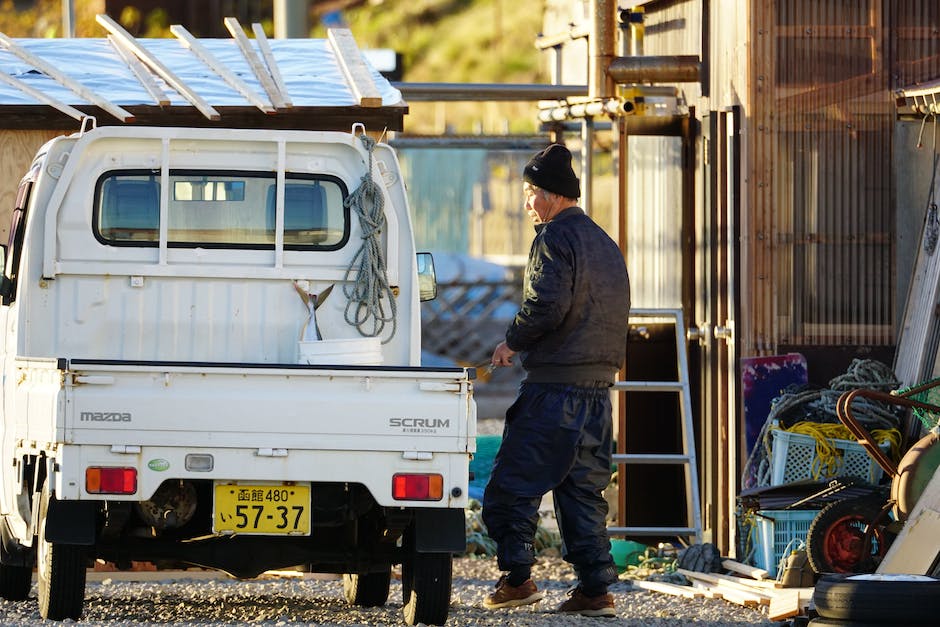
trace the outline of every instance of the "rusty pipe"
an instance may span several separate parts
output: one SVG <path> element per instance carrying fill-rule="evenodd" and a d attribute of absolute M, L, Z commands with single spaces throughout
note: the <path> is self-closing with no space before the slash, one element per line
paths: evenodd
<path fill-rule="evenodd" d="M 699 82 L 701 75 L 701 62 L 698 56 L 692 55 L 672 56 L 617 57 L 612 60 L 607 70 L 608 75 L 618 84 Z"/>
<path fill-rule="evenodd" d="M 608 75 L 607 69 L 615 57 L 616 37 L 616 21 L 615 16 L 616 0 L 596 0 L 591 3 L 591 17 L 593 25 L 593 35 L 588 39 L 589 51 L 589 98 L 594 99 L 606 99 L 615 96 L 615 85 Z"/>

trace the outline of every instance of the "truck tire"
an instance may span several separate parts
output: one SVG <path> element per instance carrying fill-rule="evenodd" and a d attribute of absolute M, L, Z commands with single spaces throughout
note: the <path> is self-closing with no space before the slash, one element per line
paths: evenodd
<path fill-rule="evenodd" d="M 28 549 L 21 547 L 8 530 L 6 518 L 1 518 L 0 523 L 0 597 L 12 601 L 18 601 L 27 599 L 32 585 L 32 565 L 23 565 L 28 562 Z M 7 549 L 13 546 L 14 555 L 9 554 Z"/>
<path fill-rule="evenodd" d="M 49 503 L 51 495 L 47 484 L 43 489 L 40 505 L 39 520 L 39 533 L 37 543 L 37 568 L 38 596 L 40 615 L 45 619 L 51 620 L 80 619 L 83 609 L 86 575 L 86 550 L 84 546 L 50 542 L 46 540 L 45 533 Z"/>
<path fill-rule="evenodd" d="M 878 515 L 885 503 L 885 497 L 879 494 L 836 501 L 823 508 L 812 521 L 808 530 L 806 542 L 810 565 L 816 573 L 872 573 L 884 555 L 890 542 L 889 534 L 882 528 L 876 527 L 872 532 L 869 551 L 863 555 L 865 529 Z"/>
<path fill-rule="evenodd" d="M 389 564 L 383 571 L 360 574 L 343 574 L 343 587 L 344 597 L 350 605 L 365 607 L 377 607 L 384 606 L 388 600 L 391 575 L 391 568 Z"/>
<path fill-rule="evenodd" d="M 402 610 L 405 624 L 414 625 L 421 623 L 428 625 L 444 625 L 448 616 L 452 587 L 452 557 L 450 553 L 423 553 L 413 552 L 402 564 L 403 605 Z"/>
<path fill-rule="evenodd" d="M 882 624 L 907 625 L 935 624 L 940 611 L 940 580 L 931 577 L 912 575 L 869 574 L 849 575 L 829 574 L 824 576 L 817 582 L 813 595 L 816 610 L 820 617 L 852 622 Z"/>
<path fill-rule="evenodd" d="M 847 621 L 836 619 L 831 619 L 820 617 L 816 617 L 807 623 L 808 627 L 898 627 L 896 623 L 886 623 L 882 622 L 878 623 L 851 621 Z"/>
<path fill-rule="evenodd" d="M 32 583 L 32 568 L 28 567 L 7 565 L 0 563 L 0 597 L 7 600 L 14 601 L 19 601 L 27 599 Z"/>

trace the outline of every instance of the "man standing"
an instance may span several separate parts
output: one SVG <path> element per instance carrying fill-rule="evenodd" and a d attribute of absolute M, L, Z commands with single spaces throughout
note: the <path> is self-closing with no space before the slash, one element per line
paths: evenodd
<path fill-rule="evenodd" d="M 563 542 L 563 558 L 573 565 L 579 583 L 557 612 L 590 616 L 615 616 L 614 602 L 606 587 L 618 579 L 606 530 L 607 503 L 602 495 L 611 475 L 612 422 L 609 386 L 624 363 L 630 302 L 628 273 L 618 245 L 577 206 L 581 185 L 571 166 L 571 152 L 555 143 L 534 156 L 524 168 L 525 209 L 535 224 L 536 233 L 527 261 L 522 305 L 492 357 L 493 366 L 509 366 L 517 352 L 527 373 L 514 404 L 507 410 L 502 442 L 483 499 L 483 519 L 490 535 L 497 543 L 498 565 L 504 573 L 483 606 L 493 609 L 537 603 L 544 595 L 531 579 L 531 566 L 535 563 L 534 540 L 542 496 L 552 490 L 556 515 Z"/>

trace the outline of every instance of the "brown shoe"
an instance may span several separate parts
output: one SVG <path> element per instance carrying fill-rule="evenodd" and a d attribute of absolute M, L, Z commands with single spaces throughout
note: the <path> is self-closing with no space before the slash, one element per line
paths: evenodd
<path fill-rule="evenodd" d="M 496 585 L 496 590 L 485 599 L 483 604 L 486 609 L 495 609 L 520 606 L 535 603 L 544 598 L 544 593 L 539 591 L 535 583 L 530 578 L 517 587 L 508 584 L 507 575 L 502 575 Z"/>
<path fill-rule="evenodd" d="M 576 588 L 568 593 L 570 598 L 560 605 L 555 612 L 565 614 L 574 614 L 592 617 L 615 617 L 616 613 L 613 595 L 609 593 L 593 597 L 589 597 L 583 594 L 580 588 Z"/>

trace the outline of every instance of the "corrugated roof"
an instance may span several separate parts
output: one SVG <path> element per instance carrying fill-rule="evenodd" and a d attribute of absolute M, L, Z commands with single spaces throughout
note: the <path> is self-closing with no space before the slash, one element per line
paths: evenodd
<path fill-rule="evenodd" d="M 236 39 L 198 39 L 193 47 L 183 39 L 132 39 L 122 46 L 121 37 L 68 39 L 11 39 L 0 35 L 0 72 L 14 80 L 0 80 L 0 128 L 75 128 L 77 121 L 64 112 L 69 106 L 95 117 L 99 125 L 123 123 L 121 109 L 133 115 L 133 123 L 153 125 L 181 125 L 348 130 L 354 122 L 363 122 L 369 130 L 400 130 L 407 105 L 400 94 L 361 54 L 348 32 L 340 30 L 326 39 L 255 40 L 242 39 L 254 53 L 256 65 L 281 78 L 284 98 L 293 106 L 286 107 L 262 83 Z M 157 60 L 144 69 L 165 94 L 163 106 L 128 65 L 143 55 Z M 273 71 L 263 63 L 265 47 L 265 43 L 275 61 Z M 67 78 L 50 76 L 38 67 L 43 62 Z M 246 95 L 232 85 L 240 82 L 252 92 Z M 67 107 L 57 108 L 40 98 L 39 94 Z M 163 65 L 172 78 L 161 77 L 157 65 Z M 195 104 L 193 98 L 204 100 L 204 109 Z M 218 63 L 212 68 L 204 59 L 208 57 Z M 363 82 L 372 97 L 361 93 Z M 206 111 L 219 113 L 216 120 Z M 82 94 L 75 85 L 89 91 Z M 133 53 L 135 44 L 142 52 Z M 119 47 L 130 53 L 120 54 Z"/>

